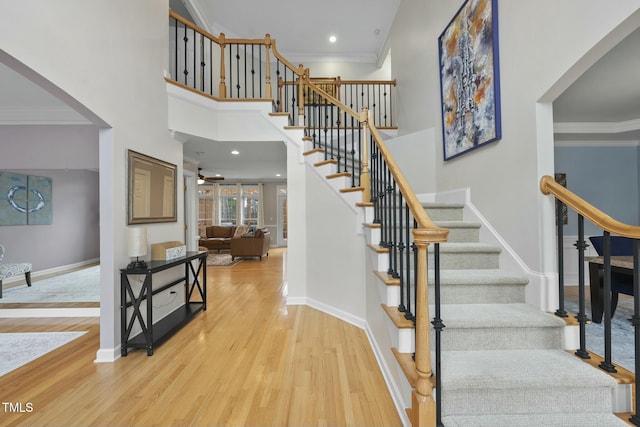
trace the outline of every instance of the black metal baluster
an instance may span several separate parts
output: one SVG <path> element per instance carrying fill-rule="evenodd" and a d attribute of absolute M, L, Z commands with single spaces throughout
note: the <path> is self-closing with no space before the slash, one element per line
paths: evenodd
<path fill-rule="evenodd" d="M 387 86 L 391 86 L 387 84 L 384 84 L 384 126 L 387 127 L 389 126 L 387 122 L 388 106 L 389 98 L 386 96 L 388 95 Z"/>
<path fill-rule="evenodd" d="M 251 94 L 252 94 L 251 98 L 255 98 L 255 73 L 256 75 L 255 68 L 255 46 L 253 43 L 251 46 L 252 53 L 251 51 Z"/>
<path fill-rule="evenodd" d="M 381 89 L 379 85 L 375 85 L 374 88 L 375 92 L 377 92 L 378 97 L 378 101 L 377 103 L 379 107 L 380 105 L 381 99 Z M 378 109 L 377 107 L 378 117 L 378 122 L 375 124 L 379 124 L 382 123 L 381 116 L 382 108 L 380 107 Z M 375 95 L 374 98 L 375 100 Z"/>
<path fill-rule="evenodd" d="M 201 69 L 200 76 L 201 86 L 201 91 L 206 93 L 205 88 L 205 69 L 206 65 L 205 58 L 205 53 L 204 38 L 201 34 L 200 37 L 200 44 L 201 50 L 200 48 L 201 62 L 200 61 Z"/>
<path fill-rule="evenodd" d="M 243 45 L 244 65 L 244 97 L 246 100 L 248 94 L 247 89 L 248 91 L 247 85 L 248 87 L 247 80 L 247 45 L 245 44 Z"/>
<path fill-rule="evenodd" d="M 388 183 L 387 187 L 388 201 L 388 215 L 389 227 L 388 231 L 389 253 L 390 275 L 395 278 L 397 273 L 396 269 L 397 267 L 396 258 L 396 246 L 397 242 L 396 237 L 396 217 L 395 206 L 396 208 L 395 180 L 389 168 L 388 171 Z"/>
<path fill-rule="evenodd" d="M 418 278 L 419 272 L 417 271 L 418 267 L 418 249 L 416 244 L 412 241 L 411 250 L 413 255 L 412 257 L 414 273 L 412 286 L 408 285 L 408 287 L 407 312 L 404 317 L 413 321 L 415 326 L 415 316 L 411 313 L 412 301 L 411 296 L 415 296 L 417 294 Z M 414 217 L 413 222 L 413 228 L 417 228 L 417 222 Z"/>
<path fill-rule="evenodd" d="M 184 84 L 188 86 L 188 73 L 189 75 L 188 68 L 188 40 L 189 42 L 188 34 L 188 30 L 185 24 L 184 37 L 183 35 L 184 49 L 184 67 L 183 71 L 184 79 Z"/>
<path fill-rule="evenodd" d="M 638 376 L 640 372 L 640 288 L 640 240 L 634 238 L 633 247 L 633 266 L 634 314 L 630 320 L 634 328 L 634 339 L 635 349 L 634 358 L 635 362 L 634 379 L 635 383 L 634 404 L 635 412 L 629 419 L 635 426 L 640 426 L 640 416 L 638 416 L 638 410 L 640 407 L 640 394 L 637 392 L 638 388 Z"/>
<path fill-rule="evenodd" d="M 404 235 L 405 227 L 404 221 L 405 215 L 403 207 L 406 206 L 403 199 L 402 194 L 400 195 L 399 218 L 398 224 L 399 230 L 399 240 L 398 244 L 399 260 L 399 277 L 398 277 L 400 285 L 400 304 L 397 309 L 401 312 L 404 312 L 406 309 L 404 302 L 405 295 L 403 287 L 405 274 L 406 274 L 405 269 L 404 261 L 405 251 L 406 248 Z M 408 221 L 407 223 L 407 229 L 408 227 Z"/>
<path fill-rule="evenodd" d="M 392 126 L 394 125 L 393 116 L 393 103 L 394 99 L 393 94 L 393 85 L 390 85 L 390 89 L 389 106 L 389 115 L 390 119 L 389 121 L 389 125 Z"/>
<path fill-rule="evenodd" d="M 393 237 L 392 241 L 393 257 L 393 277 L 397 279 L 400 277 L 398 270 L 398 227 L 399 227 L 398 220 L 398 197 L 403 197 L 398 191 L 396 180 L 392 178 L 393 182 L 392 191 L 392 211 Z"/>
<path fill-rule="evenodd" d="M 611 245 L 610 232 L 605 231 L 603 237 L 604 259 L 604 275 L 603 279 L 604 283 L 603 289 L 604 309 L 603 307 L 604 315 L 604 360 L 600 363 L 599 367 L 608 372 L 617 372 L 614 365 L 612 364 L 611 345 Z"/>
<path fill-rule="evenodd" d="M 280 84 L 280 61 L 277 57 L 276 60 L 276 76 L 277 86 L 278 86 L 276 90 L 276 111 L 280 113 L 281 101 L 281 91 L 279 86 Z"/>
<path fill-rule="evenodd" d="M 379 191 L 379 198 L 381 205 L 381 225 L 382 229 L 380 246 L 386 248 L 387 248 L 387 230 L 388 226 L 387 211 L 386 188 L 387 166 L 383 161 L 381 153 L 379 153 L 381 169 L 381 181 Z"/>
<path fill-rule="evenodd" d="M 584 260 L 584 254 L 585 250 L 588 246 L 584 239 L 584 218 L 582 215 L 578 215 L 578 240 L 575 245 L 578 250 L 578 256 L 579 260 L 578 265 L 579 307 L 579 311 L 577 317 L 579 323 L 580 343 L 580 348 L 574 353 L 585 360 L 591 358 L 586 350 L 586 327 L 587 317 L 585 313 L 585 293 Z"/>
<path fill-rule="evenodd" d="M 228 64 L 229 70 L 228 74 L 229 78 L 229 89 L 228 91 L 231 98 L 233 97 L 233 62 L 232 51 L 233 45 L 229 44 L 228 43 L 229 53 L 229 57 Z"/>
<path fill-rule="evenodd" d="M 434 243 L 434 292 L 435 316 L 432 322 L 435 333 L 435 359 L 436 393 L 436 418 L 437 426 L 443 426 L 442 421 L 442 372 L 441 365 L 442 361 L 441 356 L 442 351 L 441 344 L 441 332 L 445 326 L 441 318 L 441 312 L 440 259 L 440 250 L 439 243 Z"/>
<path fill-rule="evenodd" d="M 559 295 L 559 307 L 555 314 L 560 317 L 568 317 L 568 316 L 565 310 L 564 299 L 564 268 L 563 245 L 563 210 L 564 204 L 558 199 L 556 199 L 556 214 L 557 236 L 558 267 L 559 279 L 558 289 Z"/>
<path fill-rule="evenodd" d="M 197 90 L 197 67 L 196 63 L 197 57 L 197 34 L 195 29 L 193 29 L 193 69 L 192 67 L 193 73 L 193 83 L 192 87 Z"/>
<path fill-rule="evenodd" d="M 209 40 L 209 58 L 210 62 L 212 65 L 210 68 L 210 74 L 209 72 L 210 80 L 209 92 L 212 96 L 214 94 L 213 77 L 214 72 L 213 67 L 214 62 L 213 59 L 213 45 L 212 41 Z"/>
<path fill-rule="evenodd" d="M 175 64 L 174 67 L 173 80 L 178 81 L 178 46 L 177 47 L 178 41 L 178 22 L 176 18 L 175 23 L 175 31 L 174 39 L 175 51 L 174 60 Z"/>
<path fill-rule="evenodd" d="M 379 225 L 380 221 L 379 211 L 378 188 L 378 170 L 377 160 L 378 154 L 376 145 L 372 137 L 370 140 L 370 157 L 371 179 L 371 200 L 374 205 L 374 223 Z"/>
<path fill-rule="evenodd" d="M 241 57 L 239 51 L 239 44 L 236 44 L 236 56 L 235 54 L 236 62 L 236 77 L 237 82 L 236 86 L 237 92 L 237 97 L 239 100 L 240 96 L 240 90 L 242 86 L 241 87 L 240 80 L 240 59 Z M 245 74 L 246 76 L 246 71 Z"/>

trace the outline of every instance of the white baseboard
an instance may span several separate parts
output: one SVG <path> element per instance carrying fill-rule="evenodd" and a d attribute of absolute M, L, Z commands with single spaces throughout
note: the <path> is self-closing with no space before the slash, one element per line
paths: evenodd
<path fill-rule="evenodd" d="M 402 396 L 402 393 L 395 382 L 391 380 L 392 376 L 391 372 L 383 357 L 383 353 L 374 336 L 373 333 L 367 324 L 364 330 L 368 339 L 378 364 L 381 370 L 384 379 L 398 413 L 404 426 L 408 427 L 412 425 L 406 413 L 405 403 Z"/>
<path fill-rule="evenodd" d="M 95 258 L 93 259 L 87 260 L 72 264 L 50 268 L 50 269 L 36 271 L 32 271 L 31 278 L 33 279 L 47 275 L 60 273 L 79 268 L 89 265 L 99 263 L 101 258 Z M 3 280 L 3 286 L 20 281 L 24 281 L 24 275 L 19 275 Z"/>
<path fill-rule="evenodd" d="M 71 318 L 82 317 L 100 317 L 100 307 L 88 307 L 86 308 L 22 308 L 0 309 L 0 318 L 15 318 L 54 317 L 58 318 L 63 317 Z"/>
<path fill-rule="evenodd" d="M 115 348 L 111 349 L 99 349 L 96 354 L 96 358 L 93 363 L 112 363 L 116 360 L 121 357 L 121 350 L 119 345 Z"/>
<path fill-rule="evenodd" d="M 287 298 L 287 305 L 306 305 L 344 321 L 353 325 L 361 329 L 365 329 L 366 325 L 365 320 L 344 311 L 307 297 L 297 297 L 293 298 Z"/>

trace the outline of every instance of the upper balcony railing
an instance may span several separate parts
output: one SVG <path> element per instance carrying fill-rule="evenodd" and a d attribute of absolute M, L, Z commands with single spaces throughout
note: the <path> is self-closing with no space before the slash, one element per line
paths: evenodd
<path fill-rule="evenodd" d="M 289 113 L 291 125 L 304 126 L 304 108 L 315 104 L 303 80 L 308 74 L 301 64 L 296 67 L 277 52 L 276 41 L 267 34 L 263 39 L 229 39 L 222 33 L 218 36 L 208 33 L 171 10 L 169 14 L 170 44 L 169 76 L 168 81 L 199 92 L 219 100 L 273 101 L 273 111 Z M 374 122 L 379 128 L 394 128 L 394 80 L 343 80 L 339 77 L 310 79 L 324 90 L 354 110 L 359 111 L 365 107 L 371 111 Z"/>

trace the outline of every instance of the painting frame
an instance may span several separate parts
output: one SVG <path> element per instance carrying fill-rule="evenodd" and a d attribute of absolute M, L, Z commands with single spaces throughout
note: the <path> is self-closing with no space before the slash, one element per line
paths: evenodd
<path fill-rule="evenodd" d="M 177 165 L 137 152 L 132 150 L 128 150 L 127 158 L 128 162 L 128 202 L 127 225 L 170 222 L 177 222 Z"/>
<path fill-rule="evenodd" d="M 53 183 L 52 178 L 18 173 L 7 171 L 0 171 L 0 226 L 31 225 L 51 225 L 53 221 L 53 209 L 52 205 L 53 195 Z"/>
<path fill-rule="evenodd" d="M 501 139 L 501 120 L 498 27 L 498 0 L 465 0 L 460 8 L 438 38 L 440 86 L 442 121 L 443 155 L 445 162 L 482 146 Z"/>

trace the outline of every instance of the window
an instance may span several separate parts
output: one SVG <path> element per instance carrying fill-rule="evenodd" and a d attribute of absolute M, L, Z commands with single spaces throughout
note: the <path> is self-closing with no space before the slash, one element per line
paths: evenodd
<path fill-rule="evenodd" d="M 242 185 L 242 216 L 241 220 L 243 224 L 250 225 L 258 225 L 260 202 L 259 190 L 257 185 Z"/>
<path fill-rule="evenodd" d="M 237 206 L 238 190 L 236 185 L 220 185 L 220 225 L 237 225 Z"/>
<path fill-rule="evenodd" d="M 214 191 L 212 186 L 206 186 L 200 185 L 198 190 L 199 198 L 199 203 L 198 232 L 200 236 L 205 236 L 206 232 L 205 233 L 206 226 L 213 225 L 214 203 Z"/>

